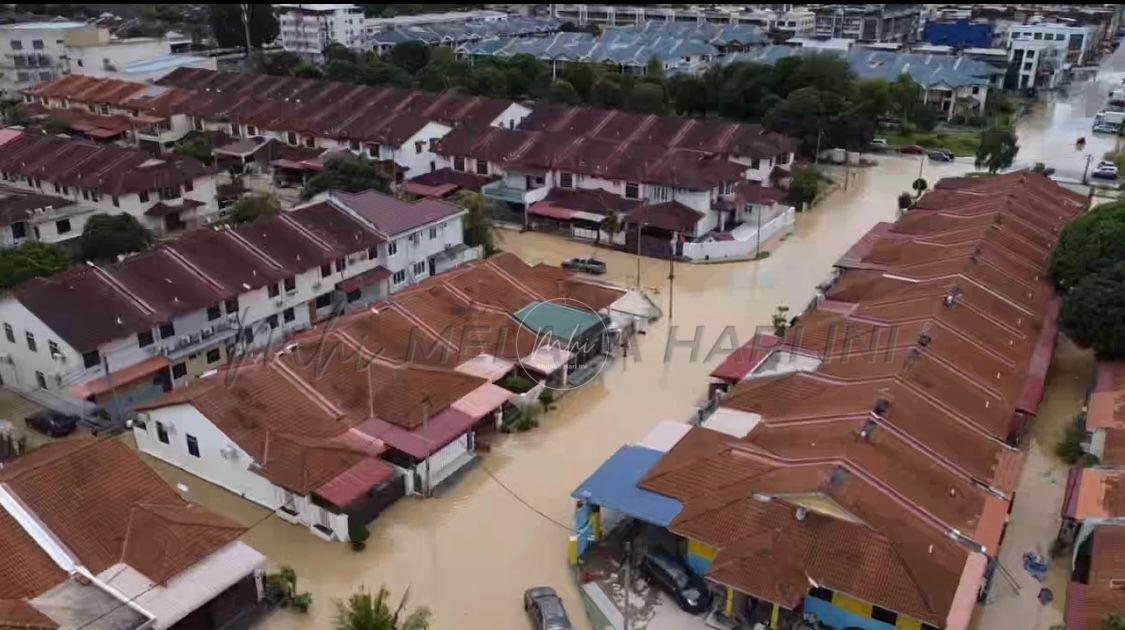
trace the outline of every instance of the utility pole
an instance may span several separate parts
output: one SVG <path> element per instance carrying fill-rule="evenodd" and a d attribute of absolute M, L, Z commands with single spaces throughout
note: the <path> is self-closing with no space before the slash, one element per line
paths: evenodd
<path fill-rule="evenodd" d="M 757 218 L 756 246 L 756 253 L 755 258 L 757 261 L 760 257 L 761 249 L 760 251 L 761 240 L 761 236 L 760 232 L 761 226 L 761 211 L 760 207 L 754 210 Z"/>
<path fill-rule="evenodd" d="M 632 552 L 631 554 L 632 545 L 631 541 L 625 541 L 625 569 L 624 574 L 625 578 L 624 599 L 623 624 L 623 630 L 629 630 L 630 624 L 630 597 L 632 558 Z"/>
<path fill-rule="evenodd" d="M 423 495 L 424 498 L 430 498 L 432 495 L 432 491 L 430 473 L 430 454 L 427 450 L 427 454 L 424 461 L 425 475 L 425 487 Z M 422 401 L 422 421 L 423 433 L 428 435 L 428 420 L 430 399 L 428 394 L 424 394 Z"/>
<path fill-rule="evenodd" d="M 674 258 L 676 254 L 675 245 L 673 248 L 672 254 L 669 258 L 669 319 L 671 320 L 674 316 Z M 677 235 L 676 242 L 682 246 L 683 240 L 682 235 Z"/>
<path fill-rule="evenodd" d="M 637 223 L 637 249 L 636 253 L 637 271 L 637 290 L 641 291 L 641 238 L 642 228 L 648 224 L 646 223 Z"/>
<path fill-rule="evenodd" d="M 242 21 L 244 29 L 244 33 L 246 45 L 247 60 L 248 62 L 251 51 L 251 42 L 249 26 L 249 20 L 250 4 L 240 4 Z"/>
<path fill-rule="evenodd" d="M 822 131 L 818 127 L 818 131 L 816 147 L 814 155 L 814 165 L 818 165 L 820 149 L 821 141 Z"/>
<path fill-rule="evenodd" d="M 1082 180 L 1082 184 L 1085 185 L 1088 183 L 1088 172 L 1090 164 L 1093 154 L 1091 153 L 1086 155 L 1086 162 L 1083 174 Z"/>

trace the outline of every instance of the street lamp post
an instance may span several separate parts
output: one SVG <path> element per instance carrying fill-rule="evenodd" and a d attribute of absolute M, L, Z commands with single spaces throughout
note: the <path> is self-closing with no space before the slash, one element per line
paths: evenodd
<path fill-rule="evenodd" d="M 637 286 L 638 292 L 641 288 L 641 240 L 642 228 L 648 225 L 647 222 L 637 224 L 637 246 L 636 250 L 637 262 Z"/>

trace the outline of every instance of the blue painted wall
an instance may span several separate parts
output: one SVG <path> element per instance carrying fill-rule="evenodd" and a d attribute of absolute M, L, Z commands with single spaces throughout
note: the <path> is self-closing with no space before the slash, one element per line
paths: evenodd
<path fill-rule="evenodd" d="M 804 612 L 814 614 L 820 622 L 834 628 L 862 628 L 866 630 L 895 630 L 895 626 L 850 612 L 837 607 L 827 601 L 809 596 L 805 598 L 804 607 Z"/>
<path fill-rule="evenodd" d="M 988 24 L 971 23 L 963 20 L 955 22 L 929 22 L 924 26 L 923 39 L 926 43 L 933 45 L 946 45 L 958 48 L 973 47 L 990 48 L 993 36 L 993 27 Z"/>

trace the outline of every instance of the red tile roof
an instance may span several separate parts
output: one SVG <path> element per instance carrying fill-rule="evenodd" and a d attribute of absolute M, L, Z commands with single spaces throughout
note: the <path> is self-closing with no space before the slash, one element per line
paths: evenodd
<path fill-rule="evenodd" d="M 1071 581 L 1066 594 L 1065 620 L 1066 628 L 1076 630 L 1099 630 L 1104 627 L 1102 621 L 1106 614 L 1125 612 L 1125 526 L 1108 524 L 1099 526 L 1092 532 L 1093 542 L 1090 552 L 1089 574 L 1085 582 Z"/>
<path fill-rule="evenodd" d="M 705 218 L 704 214 L 677 201 L 670 201 L 656 204 L 647 203 L 638 207 L 630 212 L 625 218 L 625 223 L 634 224 L 644 224 L 648 226 L 678 233 L 694 233 L 698 222 Z"/>
<path fill-rule="evenodd" d="M 79 562 L 96 574 L 120 562 L 125 562 L 154 582 L 165 582 L 242 535 L 245 528 L 183 499 L 123 443 L 117 440 L 80 439 L 46 445 L 0 469 L 0 481 L 60 540 Z M 26 596 L 58 576 L 44 566 L 40 554 L 23 544 L 24 552 L 10 559 L 26 569 L 16 579 Z"/>
<path fill-rule="evenodd" d="M 0 226 L 8 226 L 18 222 L 25 222 L 35 217 L 36 213 L 70 206 L 74 206 L 74 202 L 70 200 L 11 187 L 0 184 Z"/>

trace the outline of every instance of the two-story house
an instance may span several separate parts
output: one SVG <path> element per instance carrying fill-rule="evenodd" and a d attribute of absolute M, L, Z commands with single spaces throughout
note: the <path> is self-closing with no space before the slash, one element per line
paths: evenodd
<path fill-rule="evenodd" d="M 26 133 L 6 133 L 0 136 L 0 178 L 6 185 L 64 199 L 90 207 L 96 213 L 133 215 L 143 224 L 160 232 L 169 232 L 210 223 L 217 213 L 215 171 L 194 159 L 173 155 L 155 156 L 138 149 L 104 145 L 61 136 L 34 135 Z M 71 228 L 81 232 L 81 226 L 72 224 Z"/>

